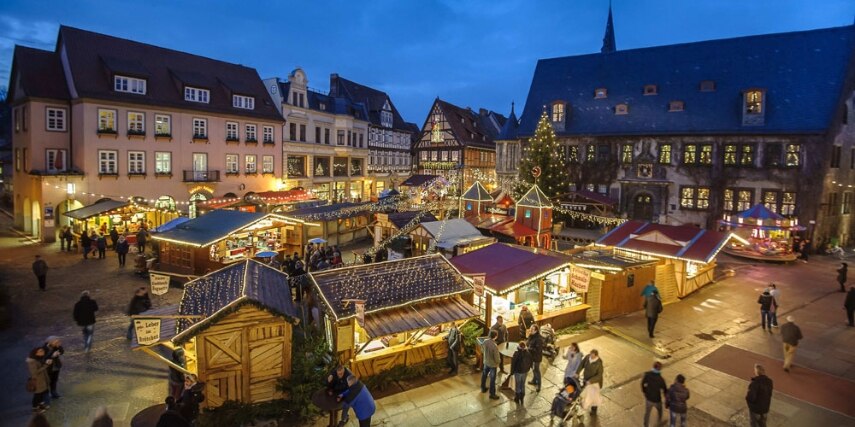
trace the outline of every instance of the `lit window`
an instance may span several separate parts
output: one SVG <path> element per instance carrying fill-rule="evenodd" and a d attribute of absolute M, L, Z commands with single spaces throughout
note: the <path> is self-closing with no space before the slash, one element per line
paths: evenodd
<path fill-rule="evenodd" d="M 49 131 L 66 131 L 66 109 L 62 108 L 52 108 L 48 107 L 46 110 L 46 129 Z"/>
<path fill-rule="evenodd" d="M 525 218 L 531 218 L 531 211 L 530 209 L 526 209 L 525 212 Z"/>
<path fill-rule="evenodd" d="M 99 109 L 98 112 L 99 116 L 98 127 L 98 133 L 116 133 L 116 110 Z"/>
<path fill-rule="evenodd" d="M 740 164 L 742 166 L 754 166 L 754 145 L 750 144 L 742 145 Z"/>
<path fill-rule="evenodd" d="M 171 116 L 167 115 L 157 114 L 155 116 L 155 136 L 171 136 Z"/>
<path fill-rule="evenodd" d="M 245 172 L 248 174 L 252 174 L 257 173 L 257 159 L 256 155 L 245 155 Z"/>
<path fill-rule="evenodd" d="M 193 137 L 201 139 L 207 139 L 207 120 L 205 119 L 193 118 Z"/>
<path fill-rule="evenodd" d="M 684 111 L 684 102 L 682 101 L 670 101 L 669 104 L 669 112 L 679 112 Z"/>
<path fill-rule="evenodd" d="M 595 91 L 595 99 L 600 99 L 607 98 L 607 89 L 605 88 L 597 88 Z"/>
<path fill-rule="evenodd" d="M 240 95 L 233 95 L 233 107 L 237 108 L 246 109 L 250 109 L 250 110 L 254 109 L 254 98 L 252 97 Z"/>
<path fill-rule="evenodd" d="M 672 144 L 659 144 L 658 149 L 659 150 L 658 157 L 658 162 L 661 164 L 671 164 L 671 158 Z"/>
<path fill-rule="evenodd" d="M 697 161 L 697 146 L 692 144 L 685 144 L 683 147 L 683 164 L 695 164 Z"/>
<path fill-rule="evenodd" d="M 622 146 L 621 157 L 621 163 L 627 164 L 632 163 L 633 159 L 633 144 L 625 144 Z"/>
<path fill-rule="evenodd" d="M 736 211 L 744 211 L 750 209 L 753 205 L 753 199 L 754 191 L 750 189 L 737 190 L 737 202 Z"/>
<path fill-rule="evenodd" d="M 558 102 L 552 105 L 552 122 L 563 122 L 565 118 L 565 104 Z"/>
<path fill-rule="evenodd" d="M 780 215 L 791 216 L 795 214 L 796 198 L 796 192 L 783 192 L 782 197 L 781 208 Z"/>
<path fill-rule="evenodd" d="M 709 203 L 710 189 L 707 187 L 682 187 L 680 195 L 680 204 L 681 208 L 690 209 L 697 209 L 704 210 L 709 208 Z"/>
<path fill-rule="evenodd" d="M 263 155 L 262 158 L 262 173 L 266 174 L 270 174 L 274 173 L 274 156 L 270 155 Z"/>
<path fill-rule="evenodd" d="M 98 150 L 99 164 L 99 174 L 110 174 L 112 175 L 117 174 L 117 156 L 118 152 L 111 150 Z"/>
<path fill-rule="evenodd" d="M 236 154 L 226 154 L 226 171 L 224 171 L 228 174 L 237 174 L 239 171 L 239 156 Z"/>
<path fill-rule="evenodd" d="M 774 213 L 778 213 L 778 198 L 780 193 L 777 191 L 769 190 L 765 190 L 762 194 L 762 200 L 765 207 Z"/>
<path fill-rule="evenodd" d="M 172 172 L 171 165 L 171 152 L 155 152 L 155 174 L 169 174 Z"/>
<path fill-rule="evenodd" d="M 763 95 L 762 91 L 756 90 L 752 90 L 745 93 L 745 112 L 748 114 L 761 114 L 763 106 Z"/>
<path fill-rule="evenodd" d="M 724 146 L 724 165 L 738 165 L 737 156 L 738 156 L 737 151 L 737 145 L 728 144 Z"/>
<path fill-rule="evenodd" d="M 709 144 L 705 144 L 700 146 L 699 164 L 708 165 L 712 165 L 712 153 L 713 147 Z"/>
<path fill-rule="evenodd" d="M 245 132 L 246 136 L 245 140 L 248 142 L 256 142 L 257 140 L 257 126 L 254 124 L 247 124 L 245 127 Z"/>
<path fill-rule="evenodd" d="M 138 175 L 145 174 L 145 152 L 139 151 L 128 151 L 128 174 L 134 174 Z"/>
<path fill-rule="evenodd" d="M 786 144 L 786 166 L 791 167 L 796 167 L 800 165 L 800 144 Z M 852 157 L 855 158 L 855 156 Z"/>
<path fill-rule="evenodd" d="M 209 103 L 210 90 L 192 87 L 185 87 L 184 92 L 184 98 L 186 101 L 204 103 Z"/>
<path fill-rule="evenodd" d="M 145 124 L 144 113 L 136 112 L 128 112 L 127 115 L 128 134 L 133 135 L 145 135 Z"/>
<path fill-rule="evenodd" d="M 226 141 L 239 141 L 238 128 L 238 122 L 226 122 Z"/>
<path fill-rule="evenodd" d="M 644 86 L 643 93 L 645 95 L 655 95 L 659 92 L 658 91 L 657 85 L 651 84 L 649 84 Z"/>
<path fill-rule="evenodd" d="M 118 92 L 124 92 L 136 94 L 146 94 L 146 80 L 118 75 L 114 77 L 114 89 Z"/>
<path fill-rule="evenodd" d="M 628 114 L 628 105 L 626 104 L 617 104 L 615 107 L 615 114 L 618 115 L 624 115 Z"/>

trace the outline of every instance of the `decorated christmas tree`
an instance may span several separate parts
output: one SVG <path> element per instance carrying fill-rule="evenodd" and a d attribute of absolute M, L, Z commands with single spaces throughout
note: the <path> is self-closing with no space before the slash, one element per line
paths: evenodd
<path fill-rule="evenodd" d="M 564 151 L 558 143 L 547 113 L 543 111 L 534 135 L 523 148 L 523 151 L 518 169 L 519 173 L 514 192 L 518 196 L 529 190 L 536 181 L 542 191 L 550 198 L 568 191 L 569 187 L 567 163 Z"/>

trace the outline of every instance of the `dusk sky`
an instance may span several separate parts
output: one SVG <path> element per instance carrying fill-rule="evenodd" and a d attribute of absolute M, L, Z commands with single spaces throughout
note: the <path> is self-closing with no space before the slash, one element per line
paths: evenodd
<path fill-rule="evenodd" d="M 607 0 L 541 1 L 391 1 L 216 1 L 212 0 L 120 2 L 97 1 L 7 0 L 0 3 L 0 85 L 7 86 L 14 44 L 54 50 L 58 26 L 62 24 L 255 67 L 262 78 L 286 75 L 297 66 L 305 68 L 311 88 L 327 91 L 330 72 L 388 92 L 406 120 L 422 124 L 433 99 L 438 96 L 460 106 L 483 107 L 507 114 L 512 100 L 517 102 L 517 112 L 521 113 L 537 59 L 599 52 L 609 4 Z M 792 0 L 613 0 L 617 49 L 625 49 L 758 34 L 795 31 L 854 24 L 855 0 L 796 1 Z"/>

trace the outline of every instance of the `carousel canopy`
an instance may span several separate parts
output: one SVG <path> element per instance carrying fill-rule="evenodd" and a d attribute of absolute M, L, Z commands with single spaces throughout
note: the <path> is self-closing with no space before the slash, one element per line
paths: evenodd
<path fill-rule="evenodd" d="M 650 223 L 636 220 L 632 220 L 622 224 L 596 241 L 597 246 L 611 246 L 620 249 L 657 256 L 682 259 L 706 263 L 710 262 L 724 245 L 728 242 L 733 235 L 702 229 L 698 227 L 685 225 L 677 226 Z"/>
<path fill-rule="evenodd" d="M 779 230 L 783 229 L 800 230 L 806 229 L 802 226 L 798 226 L 796 221 L 787 218 L 770 210 L 763 204 L 760 203 L 747 210 L 738 213 L 734 215 L 726 215 L 724 220 L 719 220 L 719 224 L 737 227 L 745 227 L 760 228 L 766 230 Z"/>
<path fill-rule="evenodd" d="M 464 274 L 486 274 L 485 285 L 488 291 L 494 294 L 503 294 L 561 268 L 570 266 L 571 257 L 561 253 L 540 249 L 502 243 L 496 243 L 462 255 L 452 258 L 451 263 Z"/>
<path fill-rule="evenodd" d="M 78 220 L 82 220 L 108 212 L 129 205 L 129 202 L 123 201 L 118 201 L 110 199 L 106 199 L 84 207 L 66 212 L 65 216 Z"/>

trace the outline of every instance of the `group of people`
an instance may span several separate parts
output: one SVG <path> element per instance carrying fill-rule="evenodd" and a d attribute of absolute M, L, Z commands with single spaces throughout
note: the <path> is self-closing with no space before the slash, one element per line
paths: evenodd
<path fill-rule="evenodd" d="M 117 253 L 120 266 L 124 266 L 126 257 L 130 250 L 130 245 L 125 235 L 119 233 L 116 227 L 112 227 L 107 234 L 103 228 L 99 233 L 93 229 L 81 233 L 79 240 L 84 259 L 88 259 L 90 255 L 94 257 L 97 252 L 98 259 L 105 259 L 108 246 L 107 235 L 109 234 L 110 242 L 109 246 Z M 59 233 L 59 238 L 61 246 L 61 251 L 66 251 L 71 252 L 73 249 L 74 235 L 70 226 L 63 226 Z M 146 245 L 150 236 L 146 228 L 141 228 L 136 234 L 137 248 L 139 253 L 144 253 Z"/>
<path fill-rule="evenodd" d="M 342 427 L 349 421 L 349 414 L 352 408 L 360 427 L 367 427 L 371 425 L 371 419 L 376 410 L 376 404 L 374 399 L 367 387 L 343 365 L 339 365 L 327 376 L 326 391 L 328 396 L 335 397 L 342 407 L 342 418 L 338 425 Z"/>
<path fill-rule="evenodd" d="M 36 413 L 43 412 L 49 408 L 51 399 L 59 399 L 58 384 L 62 362 L 61 357 L 64 353 L 61 339 L 55 336 L 49 336 L 42 345 L 32 349 L 25 360 L 29 376 L 27 382 L 27 391 L 32 394 L 32 410 Z"/>

